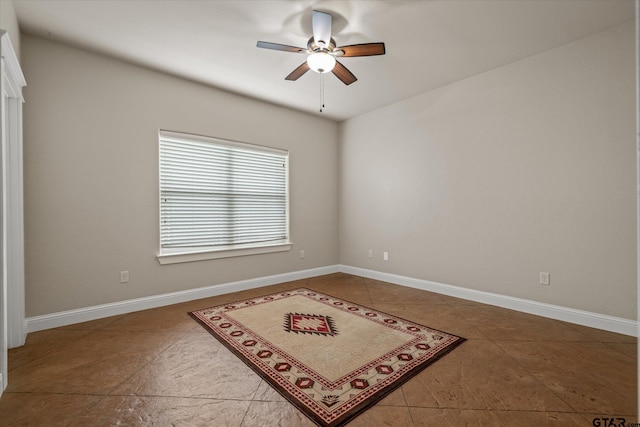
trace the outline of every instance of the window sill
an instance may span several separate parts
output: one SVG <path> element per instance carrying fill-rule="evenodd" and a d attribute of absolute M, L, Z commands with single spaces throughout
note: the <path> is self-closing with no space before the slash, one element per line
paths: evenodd
<path fill-rule="evenodd" d="M 279 252 L 288 251 L 292 248 L 292 242 L 282 242 L 278 243 L 259 246 L 253 245 L 249 245 L 242 247 L 225 247 L 212 250 L 208 249 L 204 250 L 184 250 L 184 249 L 169 251 L 164 251 L 156 256 L 160 264 L 164 265 L 169 264 L 192 262 L 233 257 Z"/>

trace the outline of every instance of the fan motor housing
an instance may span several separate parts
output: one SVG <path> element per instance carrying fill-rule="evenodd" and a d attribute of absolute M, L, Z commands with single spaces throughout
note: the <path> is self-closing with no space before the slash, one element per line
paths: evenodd
<path fill-rule="evenodd" d="M 311 37 L 307 43 L 307 47 L 310 53 L 317 53 L 321 52 L 328 53 L 335 55 L 339 55 L 342 51 L 338 49 L 336 51 L 336 44 L 335 40 L 331 37 L 329 44 L 323 47 L 317 45 L 313 37 Z"/>

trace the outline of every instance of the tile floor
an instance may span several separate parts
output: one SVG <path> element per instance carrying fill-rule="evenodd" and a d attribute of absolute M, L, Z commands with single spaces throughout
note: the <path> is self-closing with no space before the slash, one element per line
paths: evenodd
<path fill-rule="evenodd" d="M 593 418 L 625 418 L 626 423 L 637 423 L 637 344 L 635 338 L 345 274 L 339 273 L 185 303 L 29 334 L 26 346 L 9 351 L 9 386 L 0 400 L 0 426 L 314 426 L 310 421 L 271 388 L 185 313 L 192 310 L 297 287 L 307 287 L 462 336 L 468 340 L 351 422 L 348 426 L 580 426 L 609 425 Z"/>

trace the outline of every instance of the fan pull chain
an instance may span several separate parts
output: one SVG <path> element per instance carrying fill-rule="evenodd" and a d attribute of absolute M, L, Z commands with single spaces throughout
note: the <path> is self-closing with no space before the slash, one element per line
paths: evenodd
<path fill-rule="evenodd" d="M 321 106 L 319 111 L 322 113 L 325 106 L 324 101 L 324 73 L 321 73 L 320 76 L 321 77 L 320 84 L 320 94 Z"/>

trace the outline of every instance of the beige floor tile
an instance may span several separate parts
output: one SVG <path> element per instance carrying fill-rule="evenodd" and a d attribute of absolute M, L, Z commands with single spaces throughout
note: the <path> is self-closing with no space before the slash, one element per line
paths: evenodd
<path fill-rule="evenodd" d="M 225 294 L 216 296 L 194 300 L 174 305 L 180 311 L 186 312 L 186 313 L 209 307 L 220 305 L 224 304 L 228 302 L 233 298 L 233 294 Z"/>
<path fill-rule="evenodd" d="M 20 347 L 14 348 L 9 350 L 9 370 L 11 371 L 48 354 L 60 348 L 69 343 L 78 340 L 92 332 L 89 330 L 78 330 L 62 329 L 61 328 L 37 332 L 28 334 L 25 345 Z"/>
<path fill-rule="evenodd" d="M 250 299 L 269 294 L 273 293 L 275 292 L 267 287 L 263 287 L 261 288 L 249 289 L 231 294 L 229 299 L 224 303 L 240 301 L 247 299 Z M 213 305 L 218 305 L 217 303 Z"/>
<path fill-rule="evenodd" d="M 346 286 L 344 285 L 359 286 L 364 286 L 366 279 L 361 277 L 344 273 L 339 272 L 330 274 L 318 276 L 307 279 L 307 286 L 313 284 L 326 284 L 338 288 Z"/>
<path fill-rule="evenodd" d="M 279 402 L 286 402 L 287 400 L 279 393 L 265 381 L 263 379 L 259 385 L 254 395 L 252 400 L 256 401 Z"/>
<path fill-rule="evenodd" d="M 564 342 L 499 342 L 498 345 L 503 349 L 529 372 L 543 383 L 578 412 L 609 414 L 637 414 L 637 391 L 636 360 L 621 353 L 610 349 L 607 344 L 600 343 Z"/>
<path fill-rule="evenodd" d="M 263 289 L 267 289 L 272 293 L 279 292 L 288 290 L 307 287 L 308 279 L 302 279 L 300 280 L 292 281 L 274 285 L 265 288 Z"/>
<path fill-rule="evenodd" d="M 637 360 L 638 352 L 638 345 L 634 343 L 625 343 L 607 342 L 605 344 L 608 349 L 620 352 L 621 353 L 634 360 Z"/>
<path fill-rule="evenodd" d="M 106 330 L 139 331 L 161 331 L 184 332 L 191 331 L 198 326 L 188 314 L 188 307 L 184 304 L 179 304 L 170 306 L 140 311 L 129 314 L 100 328 Z"/>
<path fill-rule="evenodd" d="M 567 323 L 556 320 L 488 305 L 479 306 L 456 306 L 455 308 L 465 319 L 473 324 L 490 339 L 495 340 L 549 341 L 582 341 L 589 340 L 587 336 L 571 327 Z"/>
<path fill-rule="evenodd" d="M 447 302 L 438 294 L 408 287 L 388 283 L 371 279 L 365 279 L 367 287 L 369 291 L 373 303 L 418 304 L 422 306 L 429 305 L 447 305 Z"/>
<path fill-rule="evenodd" d="M 46 394 L 34 393 L 15 393 L 5 392 L 0 400 L 0 427 L 17 427 L 22 426 L 37 427 L 66 426 L 68 422 L 80 417 L 84 413 L 99 402 L 102 397 L 89 395 Z"/>
<path fill-rule="evenodd" d="M 396 427 L 410 427 L 414 425 L 408 408 L 403 406 L 382 406 L 376 405 L 363 412 L 346 425 L 349 427 L 379 427 L 383 426 Z"/>
<path fill-rule="evenodd" d="M 476 306 L 481 305 L 486 305 L 481 303 L 474 301 L 464 299 L 446 295 L 440 295 L 441 298 L 450 305 L 452 306 L 465 305 L 474 305 Z"/>
<path fill-rule="evenodd" d="M 601 342 L 622 343 L 629 343 L 637 345 L 638 339 L 635 337 L 626 335 L 603 330 L 584 326 L 575 324 L 567 323 L 567 326 L 587 336 L 590 340 L 595 341 Z"/>
<path fill-rule="evenodd" d="M 249 407 L 240 426 L 245 427 L 313 427 L 317 425 L 311 421 L 300 411 L 288 402 L 274 402 L 252 401 Z"/>
<path fill-rule="evenodd" d="M 93 330 L 98 329 L 107 325 L 127 315 L 126 313 L 121 315 L 117 315 L 91 321 L 84 322 L 68 325 L 56 329 L 78 329 Z"/>
<path fill-rule="evenodd" d="M 581 416 L 573 413 L 518 411 L 507 411 L 465 410 L 442 408 L 438 409 L 432 408 L 419 408 L 411 407 L 410 411 L 416 427 L 450 427 L 467 426 L 490 427 L 504 426 L 545 427 L 589 426 Z"/>
<path fill-rule="evenodd" d="M 141 368 L 146 365 L 180 336 L 180 334 L 163 332 L 153 332 L 105 331 L 97 330 L 78 340 L 73 341 L 33 361 L 13 370 L 7 390 L 13 392 L 39 392 L 93 394 L 106 394 Z"/>
<path fill-rule="evenodd" d="M 306 287 L 321 292 L 328 293 L 333 296 L 344 298 L 342 295 L 352 293 L 361 297 L 362 298 L 365 294 L 369 303 L 368 290 L 364 279 L 360 277 L 348 275 L 341 273 L 333 274 L 311 278 L 307 280 Z"/>
<path fill-rule="evenodd" d="M 403 407 L 407 405 L 405 400 L 404 393 L 401 387 L 399 387 L 381 400 L 375 405 L 380 406 L 403 406 Z"/>
<path fill-rule="evenodd" d="M 573 409 L 556 396 L 550 389 L 529 373 L 495 344 L 489 341 L 477 340 L 470 340 L 463 343 L 453 351 L 431 365 L 422 372 L 402 386 L 408 406 L 490 410 L 570 411 Z"/>
<path fill-rule="evenodd" d="M 94 427 L 111 426 L 166 426 L 185 427 L 208 426 L 239 426 L 249 406 L 249 401 L 164 397 L 110 396 L 104 398 L 95 406 L 69 423 L 66 427 L 83 427 L 90 426 Z"/>
<path fill-rule="evenodd" d="M 256 374 L 205 330 L 201 328 L 196 332 L 188 333 L 177 341 L 154 360 L 120 385 L 112 394 L 119 395 L 158 396 L 197 397 L 202 398 L 252 400 L 261 380 Z"/>
<path fill-rule="evenodd" d="M 303 280 L 295 281 L 263 287 L 251 289 L 230 294 L 228 300 L 225 302 L 231 302 L 254 298 L 265 295 L 282 292 L 293 289 L 306 287 L 307 279 Z"/>

